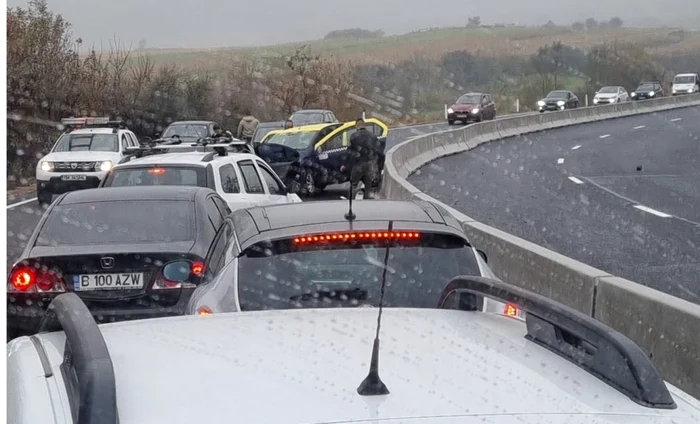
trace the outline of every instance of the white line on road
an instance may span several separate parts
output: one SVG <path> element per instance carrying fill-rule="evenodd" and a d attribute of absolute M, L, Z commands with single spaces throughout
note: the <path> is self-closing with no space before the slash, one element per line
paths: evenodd
<path fill-rule="evenodd" d="M 33 198 L 32 198 L 15 203 L 7 206 L 7 209 L 9 209 L 22 205 L 29 203 L 38 199 L 35 197 Z"/>
<path fill-rule="evenodd" d="M 676 122 L 682 120 L 682 118 L 676 118 L 669 120 L 672 122 Z"/>
<path fill-rule="evenodd" d="M 573 176 L 569 176 L 568 179 L 577 184 L 583 184 L 583 181 Z"/>
<path fill-rule="evenodd" d="M 641 126 L 637 126 L 632 129 L 638 130 L 636 129 L 641 129 L 645 128 L 645 125 L 639 125 Z"/>
<path fill-rule="evenodd" d="M 672 216 L 670 215 L 665 213 L 642 205 L 634 205 L 634 208 L 638 209 L 657 216 L 664 218 L 669 218 Z"/>
<path fill-rule="evenodd" d="M 598 138 L 603 139 L 610 137 L 610 134 L 604 134 L 606 135 L 602 135 Z"/>
<path fill-rule="evenodd" d="M 573 147 L 572 146 L 572 150 L 576 150 L 580 148 L 581 146 L 582 145 L 577 145 Z"/>
<path fill-rule="evenodd" d="M 559 164 L 563 164 L 564 162 L 564 158 L 559 158 L 557 162 Z"/>

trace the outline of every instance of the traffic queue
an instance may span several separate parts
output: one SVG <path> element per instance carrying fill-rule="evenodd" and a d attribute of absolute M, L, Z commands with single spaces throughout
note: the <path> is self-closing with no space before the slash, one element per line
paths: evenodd
<path fill-rule="evenodd" d="M 20 257 L 11 269 L 8 283 L 8 315 L 9 337 L 38 331 L 48 304 L 59 293 L 76 292 L 100 320 L 107 322 L 141 317 L 178 315 L 185 312 L 191 295 L 226 257 L 222 251 L 210 252 L 216 242 L 230 243 L 231 233 L 222 230 L 222 224 L 233 211 L 248 208 L 297 204 L 322 190 L 326 185 L 350 182 L 355 193 L 365 183 L 365 198 L 370 198 L 371 188 L 378 188 L 388 127 L 376 118 L 340 123 L 330 111 L 313 110 L 298 112 L 254 143 L 256 128 L 239 127 L 240 140 L 213 121 L 175 121 L 156 139 L 140 143 L 134 133 L 122 122 L 105 117 L 68 118 L 61 121 L 65 128 L 49 153 L 37 163 L 37 199 L 47 208 Z M 166 276 L 176 268 L 182 272 L 178 280 L 170 280 Z M 239 250 L 242 238 L 236 237 L 236 245 Z"/>

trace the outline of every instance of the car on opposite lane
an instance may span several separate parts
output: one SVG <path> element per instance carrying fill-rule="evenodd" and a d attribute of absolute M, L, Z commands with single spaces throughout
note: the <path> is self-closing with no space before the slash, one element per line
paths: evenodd
<path fill-rule="evenodd" d="M 154 185 L 158 186 L 177 185 L 207 187 L 217 192 L 224 200 L 231 210 L 250 206 L 271 204 L 301 202 L 299 196 L 290 192 L 276 173 L 259 157 L 253 154 L 228 152 L 230 145 L 215 145 L 199 146 L 175 145 L 133 150 L 135 157 L 116 165 L 103 180 L 99 187 L 145 186 Z"/>
<path fill-rule="evenodd" d="M 700 74 L 696 73 L 685 73 L 683 74 L 679 74 L 674 77 L 672 84 L 672 96 L 687 94 L 700 93 Z"/>
<path fill-rule="evenodd" d="M 625 88 L 620 86 L 606 86 L 599 89 L 595 94 L 593 101 L 594 105 L 598 105 L 613 104 L 617 103 L 626 102 L 630 100 L 629 94 Z"/>
<path fill-rule="evenodd" d="M 537 102 L 539 112 L 542 113 L 546 111 L 558 111 L 568 109 L 577 108 L 581 105 L 578 98 L 572 91 L 566 90 L 553 90 L 548 93 L 546 97 Z"/>
<path fill-rule="evenodd" d="M 392 270 L 388 282 L 395 289 L 386 294 L 386 305 L 406 307 L 431 307 L 436 304 L 444 283 L 455 275 L 495 276 L 486 264 L 486 255 L 470 245 L 459 222 L 430 202 L 416 201 L 374 200 L 353 203 L 354 220 L 347 220 L 348 201 L 325 201 L 321 207 L 313 202 L 236 210 L 225 220 L 207 255 L 206 284 L 200 285 L 191 299 L 188 310 L 190 314 L 309 307 L 377 305 L 379 294 L 378 282 L 385 267 Z"/>
<path fill-rule="evenodd" d="M 625 336 L 582 313 L 518 287 L 479 277 L 456 277 L 440 291 L 438 303 L 430 308 L 369 308 L 300 309 L 164 318 L 96 325 L 89 311 L 74 294 L 65 294 L 52 303 L 50 318 L 62 331 L 19 338 L 8 344 L 7 370 L 8 378 L 7 402 L 8 422 L 15 424 L 55 423 L 104 424 L 150 424 L 239 422 L 249 424 L 349 423 L 508 424 L 697 424 L 700 420 L 700 401 L 664 381 L 644 351 Z M 526 311 L 524 319 L 507 314 L 484 312 L 474 305 L 487 296 Z M 387 294 L 403 287 L 386 285 Z"/>
<path fill-rule="evenodd" d="M 664 91 L 662 86 L 660 82 L 656 81 L 652 81 L 650 82 L 641 82 L 637 88 L 631 93 L 630 93 L 632 100 L 641 100 L 658 98 L 664 96 Z"/>
<path fill-rule="evenodd" d="M 496 114 L 496 105 L 489 93 L 466 93 L 458 98 L 456 102 L 447 109 L 447 119 L 449 125 L 453 125 L 456 121 L 460 121 L 466 124 L 470 121 L 477 122 L 484 120 L 491 120 L 495 118 Z"/>
<path fill-rule="evenodd" d="M 214 127 L 218 125 L 217 122 L 201 120 L 202 121 L 193 120 L 191 121 L 177 121 L 172 123 L 164 130 L 162 134 L 156 134 L 161 139 L 165 139 L 178 138 L 185 142 L 195 142 L 203 138 L 215 136 Z"/>
<path fill-rule="evenodd" d="M 327 124 L 335 124 L 340 122 L 332 111 L 323 109 L 302 109 L 292 113 L 288 119 L 291 120 L 295 127 L 309 125 L 326 123 Z"/>
<path fill-rule="evenodd" d="M 11 269 L 7 286 L 8 330 L 9 335 L 35 332 L 50 301 L 59 294 L 66 292 L 77 293 L 100 321 L 110 321 L 182 314 L 191 294 L 204 275 L 204 259 L 218 228 L 230 211 L 222 198 L 209 188 L 140 186 L 83 190 L 62 195 L 45 212 L 20 257 Z M 183 281 L 175 282 L 163 278 L 163 269 L 173 260 L 188 264 L 190 268 Z"/>
<path fill-rule="evenodd" d="M 109 170 L 129 154 L 126 149 L 139 147 L 139 143 L 135 135 L 120 121 L 110 121 L 108 117 L 97 118 L 67 118 L 60 121 L 67 128 L 57 140 L 49 152 L 39 160 L 36 169 L 36 185 L 37 199 L 40 205 L 47 205 L 52 202 L 53 196 L 76 190 L 96 188 Z"/>

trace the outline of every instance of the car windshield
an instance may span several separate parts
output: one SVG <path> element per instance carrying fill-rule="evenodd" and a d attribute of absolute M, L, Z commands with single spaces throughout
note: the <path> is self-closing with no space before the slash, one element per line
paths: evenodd
<path fill-rule="evenodd" d="M 272 126 L 264 126 L 266 127 L 258 126 L 258 127 L 256 131 L 252 140 L 253 143 L 260 143 L 266 135 L 270 132 L 274 130 L 278 130 L 282 127 L 281 123 L 280 125 Z"/>
<path fill-rule="evenodd" d="M 209 136 L 207 124 L 172 124 L 166 129 L 162 135 L 162 138 L 170 138 L 176 135 L 182 139 L 195 140 Z"/>
<path fill-rule="evenodd" d="M 64 134 L 57 142 L 53 152 L 67 152 L 86 151 L 109 152 L 115 152 L 119 151 L 119 146 L 117 134 L 91 133 L 79 133 L 75 134 Z"/>
<path fill-rule="evenodd" d="M 546 98 L 555 99 L 564 99 L 568 97 L 569 92 L 565 91 L 553 91 L 549 92 Z"/>
<path fill-rule="evenodd" d="M 640 84 L 636 91 L 654 91 L 655 89 L 654 85 L 649 83 L 643 83 L 645 84 Z"/>
<path fill-rule="evenodd" d="M 36 246 L 71 246 L 109 244 L 167 243 L 192 240 L 195 235 L 192 203 L 188 201 L 144 200 L 135 201 L 124 201 L 92 202 L 75 204 L 59 205 L 52 209 L 37 238 Z"/>
<path fill-rule="evenodd" d="M 384 241 L 314 243 L 298 246 L 291 239 L 260 243 L 249 248 L 239 259 L 238 285 L 242 310 L 367 306 L 378 306 L 381 282 L 386 270 L 386 283 L 385 306 L 435 308 L 446 283 L 456 275 L 479 275 L 479 269 L 472 249 L 461 239 L 450 235 L 422 234 L 419 241 L 394 242 L 391 247 Z"/>
<path fill-rule="evenodd" d="M 459 98 L 456 103 L 457 104 L 476 104 L 480 103 L 481 95 L 477 94 L 466 94 L 459 97 Z"/>
<path fill-rule="evenodd" d="M 324 123 L 324 114 L 319 112 L 298 112 L 291 115 L 290 119 L 295 127 L 319 123 Z"/>
<path fill-rule="evenodd" d="M 696 82 L 694 76 L 678 76 L 674 78 L 673 83 L 676 84 L 692 84 Z"/>
<path fill-rule="evenodd" d="M 598 93 L 603 94 L 615 94 L 618 92 L 618 88 L 616 87 L 602 87 L 598 92 Z"/>
<path fill-rule="evenodd" d="M 136 186 L 151 185 L 170 185 L 207 187 L 206 172 L 205 167 L 165 166 L 144 166 L 142 167 L 132 167 L 116 168 L 110 173 L 105 182 L 104 187 Z"/>
<path fill-rule="evenodd" d="M 298 150 L 303 150 L 309 148 L 316 138 L 319 132 L 318 130 L 314 131 L 307 131 L 287 132 L 277 133 L 272 135 L 265 140 L 265 144 L 278 144 Z"/>

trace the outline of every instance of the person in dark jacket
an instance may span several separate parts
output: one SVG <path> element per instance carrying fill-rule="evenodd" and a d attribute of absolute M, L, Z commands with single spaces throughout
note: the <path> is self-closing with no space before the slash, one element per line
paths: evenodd
<path fill-rule="evenodd" d="M 225 137 L 225 135 L 222 128 L 217 124 L 215 124 L 213 128 L 214 135 L 213 133 L 212 138 L 218 138 Z"/>
<path fill-rule="evenodd" d="M 379 163 L 384 154 L 381 144 L 376 136 L 366 129 L 364 120 L 360 118 L 356 120 L 356 130 L 350 139 L 348 148 L 344 159 L 344 163 L 341 167 L 341 172 L 349 171 L 353 198 L 356 194 L 358 185 L 361 180 L 364 185 L 364 199 L 369 199 L 373 197 L 371 192 L 374 186 L 373 182 L 378 178 L 379 168 Z"/>

